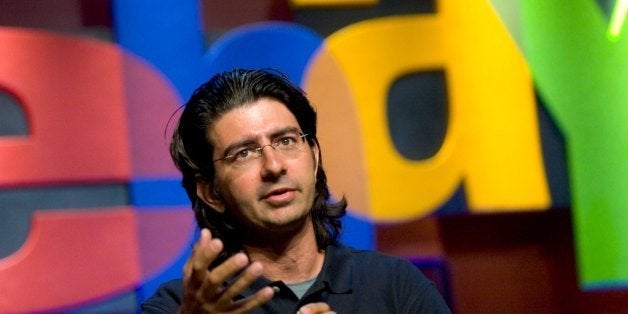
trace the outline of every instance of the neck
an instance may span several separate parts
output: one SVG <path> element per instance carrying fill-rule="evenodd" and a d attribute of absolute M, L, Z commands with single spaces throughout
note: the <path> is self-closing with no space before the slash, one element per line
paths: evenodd
<path fill-rule="evenodd" d="M 292 283 L 304 281 L 313 278 L 320 272 L 324 260 L 325 252 L 318 249 L 312 223 L 309 218 L 305 225 L 295 234 L 278 237 L 273 237 L 272 241 L 250 243 L 243 245 L 251 260 L 260 262 L 264 268 L 264 276 L 271 281 L 280 280 L 286 283 Z"/>

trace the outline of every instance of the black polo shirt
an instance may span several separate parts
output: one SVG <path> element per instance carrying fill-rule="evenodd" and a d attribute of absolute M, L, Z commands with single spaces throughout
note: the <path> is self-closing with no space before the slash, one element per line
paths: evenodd
<path fill-rule="evenodd" d="M 259 279 L 243 292 L 241 297 L 247 297 L 266 286 L 274 286 L 280 289 L 271 300 L 251 313 L 296 313 L 301 306 L 314 302 L 327 302 L 336 313 L 450 313 L 449 309 L 435 287 L 416 267 L 406 260 L 371 251 L 358 250 L 339 244 L 327 246 L 323 268 L 313 284 L 300 300 L 296 296 L 282 281 L 272 282 L 264 278 Z M 142 313 L 176 313 L 182 298 L 182 283 L 180 279 L 165 283 L 158 288 L 155 294 L 142 304 Z"/>

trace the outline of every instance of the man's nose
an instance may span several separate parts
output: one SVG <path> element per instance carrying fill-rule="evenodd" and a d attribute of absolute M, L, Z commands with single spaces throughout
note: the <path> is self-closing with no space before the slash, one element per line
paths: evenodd
<path fill-rule="evenodd" d="M 279 152 L 272 145 L 268 144 L 261 147 L 260 150 L 260 156 L 262 167 L 262 177 L 265 178 L 273 177 L 277 177 L 285 173 L 286 169 L 282 158 Z M 268 146 L 268 149 L 265 148 Z"/>

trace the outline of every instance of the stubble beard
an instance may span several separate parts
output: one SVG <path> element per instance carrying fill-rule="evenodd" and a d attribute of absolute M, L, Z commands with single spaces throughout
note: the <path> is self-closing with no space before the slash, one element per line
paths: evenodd
<path fill-rule="evenodd" d="M 275 221 L 275 220 L 266 220 L 263 225 L 245 224 L 241 226 L 243 231 L 242 234 L 244 243 L 254 243 L 263 244 L 263 242 L 269 242 L 274 243 L 291 239 L 305 228 L 307 227 L 308 222 L 311 218 L 311 208 L 298 216 L 289 218 L 288 220 Z"/>

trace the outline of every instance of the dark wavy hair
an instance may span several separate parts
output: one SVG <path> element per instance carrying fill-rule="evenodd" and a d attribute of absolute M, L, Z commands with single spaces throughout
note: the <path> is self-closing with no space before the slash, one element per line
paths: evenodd
<path fill-rule="evenodd" d="M 192 204 L 199 228 L 208 228 L 214 237 L 220 238 L 224 244 L 223 253 L 216 262 L 220 262 L 242 249 L 239 231 L 228 215 L 219 213 L 196 196 L 196 180 L 214 181 L 215 170 L 212 158 L 213 148 L 207 136 L 208 132 L 214 121 L 233 109 L 249 104 L 263 97 L 272 98 L 284 104 L 295 117 L 303 133 L 308 134 L 307 139 L 310 146 L 319 145 L 316 135 L 316 112 L 301 89 L 289 81 L 287 77 L 280 72 L 271 70 L 257 70 L 236 69 L 217 74 L 197 89 L 185 105 L 173 134 L 170 150 L 171 155 L 176 165 L 182 174 L 182 184 Z M 322 156 L 319 148 L 319 162 L 315 188 L 315 196 L 310 215 L 313 222 L 317 244 L 320 249 L 337 241 L 341 230 L 341 217 L 345 215 L 347 203 L 344 197 L 337 203 L 329 203 L 330 194 L 326 180 L 326 175 L 322 165 Z"/>

